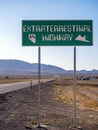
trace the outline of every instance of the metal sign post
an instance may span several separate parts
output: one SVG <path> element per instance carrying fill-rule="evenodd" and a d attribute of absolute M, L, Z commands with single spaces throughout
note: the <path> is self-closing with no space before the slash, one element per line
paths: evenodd
<path fill-rule="evenodd" d="M 38 48 L 38 128 L 42 127 L 40 125 L 40 56 L 41 58 L 40 53 L 40 45 Z"/>
<path fill-rule="evenodd" d="M 77 112 L 76 103 L 76 46 L 74 46 L 74 128 L 78 127 L 77 126 L 77 121 L 76 116 Z"/>

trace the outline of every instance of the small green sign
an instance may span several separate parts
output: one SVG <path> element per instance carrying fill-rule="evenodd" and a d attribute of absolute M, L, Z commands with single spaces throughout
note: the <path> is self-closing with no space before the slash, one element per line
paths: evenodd
<path fill-rule="evenodd" d="M 22 23 L 22 45 L 25 46 L 92 46 L 93 44 L 93 29 L 92 20 L 23 20 Z"/>

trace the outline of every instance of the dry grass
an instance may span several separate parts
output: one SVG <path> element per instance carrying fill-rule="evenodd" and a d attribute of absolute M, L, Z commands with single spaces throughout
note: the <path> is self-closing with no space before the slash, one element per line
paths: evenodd
<path fill-rule="evenodd" d="M 0 84 L 12 83 L 21 82 L 25 82 L 38 79 L 38 77 L 36 76 L 32 76 L 34 77 L 8 77 L 2 78 L 1 76 L 0 80 Z M 52 77 L 50 76 L 41 76 L 41 79 L 50 79 Z"/>
<path fill-rule="evenodd" d="M 78 107 L 83 109 L 87 108 L 91 109 L 98 110 L 98 93 L 95 92 L 98 92 L 98 87 L 96 87 L 98 84 L 96 86 L 96 84 L 94 85 L 93 83 L 93 86 L 91 82 L 91 85 L 88 81 L 88 85 L 86 81 L 86 84 L 81 81 L 81 84 L 80 81 L 78 86 L 77 84 L 77 89 L 78 87 L 76 96 L 77 98 L 77 105 Z M 55 99 L 60 102 L 69 104 L 73 104 L 74 97 L 73 94 L 74 94 L 73 89 L 72 79 L 70 80 L 69 78 L 69 80 L 65 78 L 64 78 L 57 80 L 55 83 L 54 92 L 55 90 Z M 84 92 L 86 93 L 81 93 Z"/>
<path fill-rule="evenodd" d="M 73 100 L 73 94 L 71 90 L 68 90 L 66 93 L 64 88 L 65 87 L 63 87 L 59 85 L 57 86 L 55 86 L 55 99 L 60 102 L 65 103 L 72 104 Z"/>
<path fill-rule="evenodd" d="M 81 108 L 87 108 L 91 109 L 98 110 L 98 101 L 96 101 L 93 99 L 89 98 L 84 95 L 80 93 L 77 93 L 78 106 Z"/>
<path fill-rule="evenodd" d="M 30 78 L 31 79 L 27 78 L 1 78 L 0 80 L 0 84 L 13 83 L 19 82 L 23 82 L 33 80 Z"/>

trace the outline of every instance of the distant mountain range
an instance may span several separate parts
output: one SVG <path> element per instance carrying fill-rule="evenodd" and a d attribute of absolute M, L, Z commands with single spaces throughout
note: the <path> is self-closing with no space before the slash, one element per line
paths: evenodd
<path fill-rule="evenodd" d="M 36 63 L 31 64 L 31 63 L 26 62 L 18 60 L 0 60 L 0 76 L 12 76 L 14 75 L 19 76 L 17 75 L 23 76 L 27 76 L 25 75 L 29 76 L 36 75 L 38 74 L 38 64 Z M 51 65 L 41 64 L 41 74 L 45 75 L 49 75 L 54 74 L 52 75 L 57 74 L 64 74 L 66 71 L 63 69 L 59 67 Z"/>
<path fill-rule="evenodd" d="M 18 60 L 0 60 L 0 76 L 28 76 L 37 75 L 38 73 L 38 64 L 36 63 L 31 64 L 31 63 L 26 62 Z M 55 66 L 51 65 L 41 64 L 41 74 L 44 75 L 73 75 L 73 71 L 71 70 L 65 70 L 62 68 Z M 77 71 L 77 74 L 82 74 L 86 75 L 87 74 L 91 74 L 95 75 L 98 74 L 98 70 L 87 71 L 85 70 L 80 70 L 82 71 Z"/>

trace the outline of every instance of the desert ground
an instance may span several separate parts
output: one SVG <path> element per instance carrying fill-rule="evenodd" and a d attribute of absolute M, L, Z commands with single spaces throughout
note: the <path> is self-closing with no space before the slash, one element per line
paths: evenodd
<path fill-rule="evenodd" d="M 40 90 L 40 98 L 41 96 L 40 105 L 40 122 L 41 128 L 37 128 L 38 123 L 39 119 L 39 114 L 38 97 L 39 93 L 38 89 L 38 85 L 37 85 L 27 88 L 3 94 L 0 95 L 0 130 L 52 130 L 78 130 L 76 129 L 85 130 L 98 130 L 98 81 L 78 80 L 77 81 L 77 107 L 76 118 L 77 128 L 73 128 L 74 124 L 74 120 L 73 97 L 73 89 L 74 91 L 73 84 L 73 78 L 71 77 L 59 77 L 53 81 L 46 83 L 41 83 Z M 13 81 L 7 78 L 6 81 L 2 81 L 2 79 L 1 78 L 0 83 L 3 83 L 16 82 L 15 78 Z M 22 81 L 22 79 L 17 81 Z M 28 80 L 32 80 L 30 79 L 25 79 Z"/>

